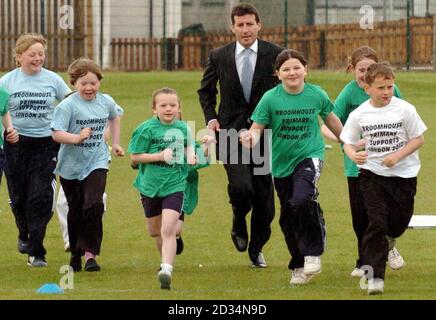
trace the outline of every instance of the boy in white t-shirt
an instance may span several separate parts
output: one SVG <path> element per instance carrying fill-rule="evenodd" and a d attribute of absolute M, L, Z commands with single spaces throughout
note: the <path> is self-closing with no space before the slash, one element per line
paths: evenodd
<path fill-rule="evenodd" d="M 363 263 L 371 267 L 373 272 L 373 278 L 368 274 L 368 294 L 383 294 L 385 270 L 388 253 L 388 243 L 386 236 L 397 238 L 405 231 L 413 214 L 414 198 L 416 192 L 417 176 L 420 169 L 418 150 L 424 142 L 423 134 L 427 128 L 416 111 L 415 107 L 409 103 L 393 96 L 394 82 L 395 77 L 391 68 L 387 64 L 378 63 L 370 66 L 367 71 L 365 78 L 365 91 L 371 98 L 351 113 L 345 125 L 340 137 L 345 144 L 344 149 L 349 158 L 359 165 L 361 179 L 360 190 L 363 196 L 369 223 L 363 237 Z M 360 141 L 365 143 L 365 150 L 359 150 Z"/>

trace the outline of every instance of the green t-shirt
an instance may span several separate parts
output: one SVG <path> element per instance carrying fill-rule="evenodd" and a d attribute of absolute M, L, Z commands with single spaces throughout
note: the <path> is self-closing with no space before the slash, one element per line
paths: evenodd
<path fill-rule="evenodd" d="M 4 117 L 3 116 L 8 112 L 8 107 L 9 95 L 4 89 L 0 88 L 0 116 Z M 4 146 L 3 145 L 3 127 L 1 121 L 0 123 L 0 147 Z"/>
<path fill-rule="evenodd" d="M 197 164 L 193 166 L 188 166 L 188 173 L 186 187 L 184 193 L 183 213 L 189 215 L 193 213 L 198 203 L 198 188 L 199 176 L 197 170 L 208 166 L 209 164 L 208 160 L 204 155 L 203 149 L 200 143 L 196 142 L 196 146 Z"/>
<path fill-rule="evenodd" d="M 312 84 L 306 83 L 302 92 L 296 95 L 287 93 L 281 84 L 266 92 L 257 106 L 252 116 L 252 120 L 257 123 L 263 125 L 268 129 L 272 129 L 272 174 L 274 177 L 281 178 L 289 176 L 293 173 L 296 166 L 302 161 L 307 158 L 315 158 L 324 159 L 325 146 L 321 134 L 318 119 L 318 115 L 324 120 L 333 111 L 333 105 L 326 92 L 318 86 Z"/>
<path fill-rule="evenodd" d="M 339 94 L 335 101 L 334 106 L 334 113 L 338 116 L 344 126 L 351 112 L 355 110 L 359 106 L 370 98 L 362 88 L 358 84 L 354 79 L 347 84 Z M 355 163 L 350 159 L 348 157 L 345 153 L 343 153 L 344 159 L 344 170 L 345 176 L 350 177 L 358 177 L 359 173 L 359 169 Z M 395 85 L 394 90 L 394 96 L 402 99 L 401 93 Z"/>
<path fill-rule="evenodd" d="M 188 173 L 188 166 L 186 163 L 185 149 L 188 144 L 192 144 L 190 136 L 190 131 L 186 122 L 181 121 L 177 121 L 172 124 L 165 124 L 155 117 L 138 126 L 133 132 L 131 140 L 128 148 L 128 152 L 134 154 L 146 153 L 151 154 L 159 153 L 167 148 L 173 148 L 173 161 L 170 163 L 163 162 L 143 163 L 139 164 L 139 170 L 134 185 L 140 193 L 148 197 L 164 197 L 177 192 L 184 192 L 186 185 L 186 180 Z"/>

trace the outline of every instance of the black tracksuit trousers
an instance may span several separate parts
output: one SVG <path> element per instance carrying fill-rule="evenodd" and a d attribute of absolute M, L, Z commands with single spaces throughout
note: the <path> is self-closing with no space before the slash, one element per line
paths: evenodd
<path fill-rule="evenodd" d="M 53 208 L 54 196 L 56 188 L 56 178 L 54 172 L 56 166 L 59 144 L 53 141 L 52 137 L 36 138 L 28 137 L 20 135 L 19 142 L 12 144 L 5 141 L 4 147 L 8 168 L 5 173 L 7 181 L 12 210 L 14 214 L 16 223 L 19 233 L 19 239 L 31 242 L 27 253 L 31 256 L 45 258 L 46 251 L 43 244 L 47 226 L 53 214 Z"/>

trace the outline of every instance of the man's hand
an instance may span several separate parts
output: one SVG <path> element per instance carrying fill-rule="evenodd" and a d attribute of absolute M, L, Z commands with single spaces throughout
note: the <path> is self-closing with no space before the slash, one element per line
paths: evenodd
<path fill-rule="evenodd" d="M 219 132 L 220 130 L 220 124 L 217 119 L 212 119 L 214 120 L 209 121 L 207 127 L 210 130 L 215 132 Z"/>

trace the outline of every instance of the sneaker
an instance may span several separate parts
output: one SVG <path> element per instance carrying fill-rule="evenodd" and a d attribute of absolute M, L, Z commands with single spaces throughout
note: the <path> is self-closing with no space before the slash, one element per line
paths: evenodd
<path fill-rule="evenodd" d="M 365 271 L 361 269 L 356 267 L 351 273 L 351 277 L 363 278 L 361 277 L 365 276 Z"/>
<path fill-rule="evenodd" d="M 100 267 L 95 259 L 91 258 L 87 260 L 85 264 L 85 268 L 84 268 L 86 272 L 95 272 L 100 271 L 101 267 Z"/>
<path fill-rule="evenodd" d="M 68 243 L 67 242 L 64 246 L 64 251 L 66 252 L 70 252 L 70 244 Z"/>
<path fill-rule="evenodd" d="M 370 295 L 383 294 L 384 290 L 384 280 L 380 278 L 376 278 L 368 280 L 368 294 Z"/>
<path fill-rule="evenodd" d="M 252 261 L 252 268 L 266 268 L 267 266 L 266 261 L 262 253 L 263 252 L 259 252 L 257 256 L 255 261 Z"/>
<path fill-rule="evenodd" d="M 22 254 L 27 254 L 30 245 L 29 241 L 24 241 L 20 239 L 18 239 L 17 243 L 17 247 L 18 251 Z"/>
<path fill-rule="evenodd" d="M 298 269 L 294 269 L 292 272 L 290 283 L 292 285 L 300 285 L 308 283 L 311 279 L 312 279 L 313 275 L 306 275 L 304 272 L 304 268 L 296 268 Z"/>
<path fill-rule="evenodd" d="M 161 285 L 160 289 L 165 289 L 170 290 L 171 282 L 171 272 L 167 270 L 163 270 L 161 269 L 158 273 L 158 279 Z"/>
<path fill-rule="evenodd" d="M 179 237 L 176 237 L 176 245 L 177 243 L 176 251 L 176 255 L 180 255 L 182 253 L 184 248 L 184 244 L 182 239 L 181 236 L 177 236 Z"/>
<path fill-rule="evenodd" d="M 388 263 L 392 270 L 398 270 L 404 267 L 405 266 L 405 262 L 403 258 L 400 254 L 398 250 L 394 247 L 393 249 L 388 252 Z"/>
<path fill-rule="evenodd" d="M 40 268 L 45 267 L 48 265 L 46 261 L 42 258 L 38 257 L 30 256 L 28 258 L 28 263 L 27 261 L 28 266 L 33 267 Z"/>
<path fill-rule="evenodd" d="M 305 260 L 304 265 L 304 273 L 307 275 L 311 275 L 316 274 L 321 272 L 321 260 L 320 256 L 305 256 L 304 259 Z"/>

